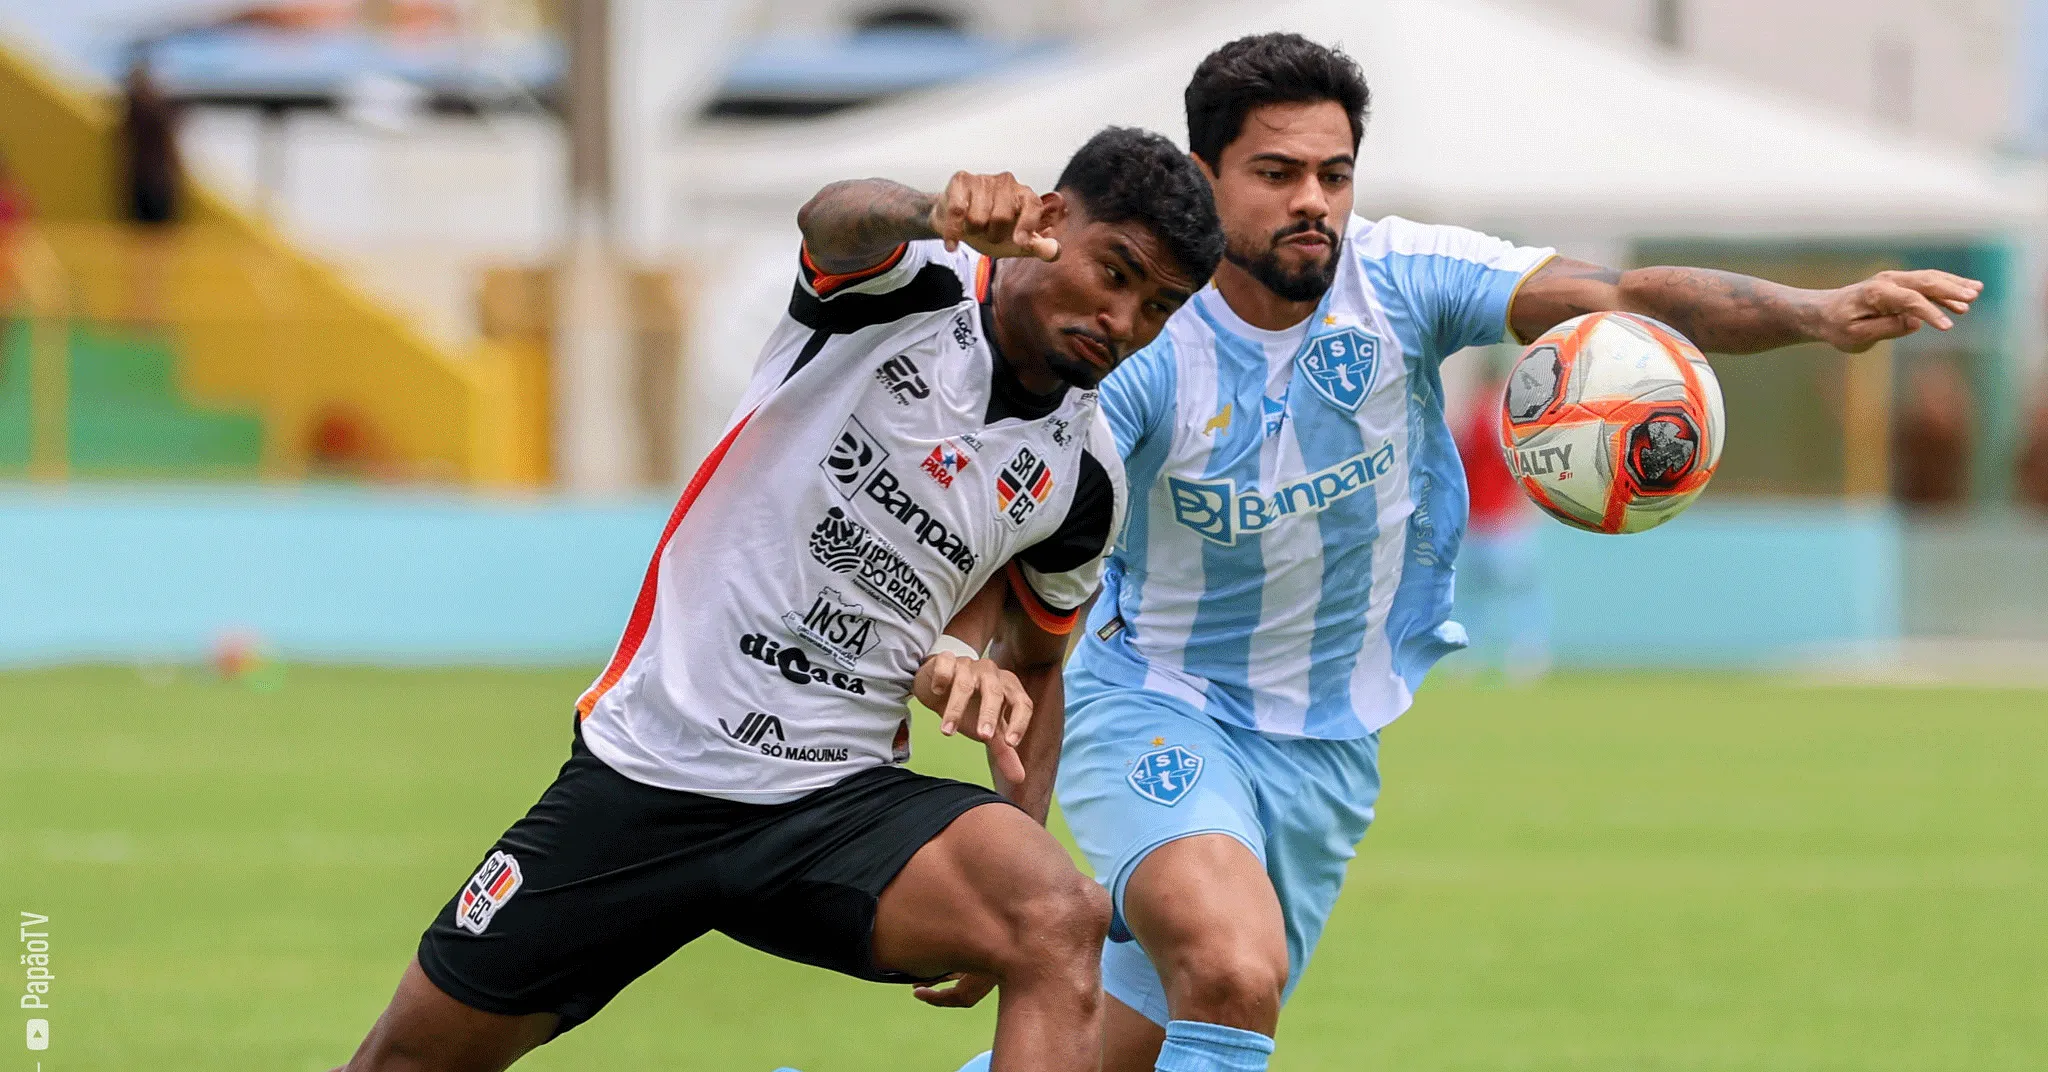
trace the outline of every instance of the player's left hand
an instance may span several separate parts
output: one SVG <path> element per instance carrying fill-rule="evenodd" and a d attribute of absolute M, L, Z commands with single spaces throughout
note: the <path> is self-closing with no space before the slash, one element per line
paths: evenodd
<path fill-rule="evenodd" d="M 919 986 L 914 989 L 913 994 L 917 999 L 933 1006 L 952 1008 L 971 1008 L 996 988 L 996 980 L 990 976 L 971 973 L 955 973 L 947 977 L 950 986 Z"/>
<path fill-rule="evenodd" d="M 926 656 L 913 683 L 913 696 L 941 714 L 940 733 L 950 736 L 957 732 L 986 745 L 996 771 L 1013 785 L 1024 783 L 1027 774 L 1017 750 L 1032 718 L 1032 701 L 1015 674 L 1000 667 L 994 660 L 939 652 Z"/>
<path fill-rule="evenodd" d="M 1945 331 L 1953 327 L 1952 315 L 1966 314 L 1983 289 L 1983 283 L 1938 270 L 1883 271 L 1867 280 L 1824 293 L 1816 337 L 1850 354 L 1863 352 L 1879 342 L 1911 334 L 1925 324 Z"/>

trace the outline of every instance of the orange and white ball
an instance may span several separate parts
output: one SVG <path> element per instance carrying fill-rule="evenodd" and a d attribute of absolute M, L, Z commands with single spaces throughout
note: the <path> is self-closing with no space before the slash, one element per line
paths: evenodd
<path fill-rule="evenodd" d="M 1621 312 L 1597 312 L 1566 320 L 1533 342 L 1515 363 L 1503 397 L 1501 440 L 1510 470 L 1530 499 L 1551 516 L 1581 529 L 1612 534 L 1642 532 L 1676 517 L 1699 495 L 1719 466 L 1726 420 L 1718 381 L 1700 351 L 1674 329 L 1645 316 Z"/>

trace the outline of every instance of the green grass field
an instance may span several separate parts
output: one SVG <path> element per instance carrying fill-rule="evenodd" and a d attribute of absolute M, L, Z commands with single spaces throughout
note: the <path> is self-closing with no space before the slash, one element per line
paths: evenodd
<path fill-rule="evenodd" d="M 2048 692 L 1811 688 L 1738 677 L 1572 676 L 1523 692 L 1434 683 L 1384 743 L 1385 797 L 1322 949 L 1284 1018 L 1276 1069 L 1994 1072 L 2048 1067 Z M 152 686 L 126 668 L 0 674 L 0 909 L 50 915 L 56 981 L 45 1070 L 324 1069 L 346 1058 L 384 1002 L 420 930 L 498 832 L 526 809 L 562 759 L 580 672 L 292 670 L 281 690 L 261 692 L 191 676 Z M 523 1067 L 543 1069 L 946 1072 L 986 1045 L 993 1011 L 928 1010 L 906 992 L 796 968 L 716 938 L 692 946 Z M 979 752 L 924 727 L 919 765 L 959 776 L 979 770 Z M 0 1072 L 33 1068 L 10 1025 L 0 1037 Z"/>

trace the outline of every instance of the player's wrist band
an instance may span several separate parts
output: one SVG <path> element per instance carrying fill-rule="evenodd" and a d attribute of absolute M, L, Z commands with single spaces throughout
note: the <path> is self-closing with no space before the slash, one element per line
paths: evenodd
<path fill-rule="evenodd" d="M 949 634 L 942 633 L 927 652 L 925 658 L 942 653 L 950 654 L 971 659 L 980 659 L 982 655 L 966 642 Z"/>

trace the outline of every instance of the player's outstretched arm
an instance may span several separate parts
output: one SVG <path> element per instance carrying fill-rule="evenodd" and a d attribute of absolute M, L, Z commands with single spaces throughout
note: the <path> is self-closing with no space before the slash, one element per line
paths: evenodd
<path fill-rule="evenodd" d="M 881 263 L 901 243 L 922 239 L 944 239 L 951 250 L 963 242 L 991 257 L 1031 256 L 1049 260 L 1058 256 L 1058 242 L 1044 233 L 1065 211 L 1058 193 L 1039 195 L 1006 172 L 990 176 L 958 172 L 936 197 L 885 179 L 844 180 L 827 185 L 798 211 L 798 222 L 811 263 L 818 270 L 832 275 L 858 272 Z"/>
<path fill-rule="evenodd" d="M 1982 282 L 1935 270 L 1881 272 L 1861 282 L 1830 290 L 1799 289 L 1736 273 L 1700 268 L 1662 266 L 1621 271 L 1567 258 L 1555 258 L 1536 271 L 1519 289 L 1509 313 L 1510 324 L 1519 339 L 1531 340 L 1566 319 L 1596 311 L 1639 312 L 1672 326 L 1705 351 L 1732 354 L 1754 353 L 1803 342 L 1824 342 L 1846 352 L 1860 352 L 1881 341 L 1910 334 L 1926 324 L 1945 331 L 1953 326 L 1952 316 L 1966 314 L 1982 290 Z"/>

